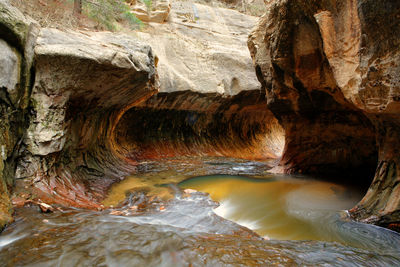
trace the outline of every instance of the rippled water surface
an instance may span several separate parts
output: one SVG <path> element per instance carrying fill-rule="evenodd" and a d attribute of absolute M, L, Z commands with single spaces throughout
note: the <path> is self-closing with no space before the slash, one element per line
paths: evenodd
<path fill-rule="evenodd" d="M 359 199 L 361 193 L 349 187 L 302 177 L 270 175 L 264 163 L 221 158 L 201 159 L 177 159 L 154 162 L 144 162 L 139 165 L 137 172 L 112 188 L 105 204 L 114 207 L 101 211 L 69 209 L 48 214 L 39 213 L 34 207 L 17 210 L 16 222 L 9 226 L 0 236 L 0 266 L 230 266 L 261 266 L 270 265 L 297 266 L 400 266 L 400 238 L 397 233 L 374 226 L 357 223 L 348 219 L 345 210 L 353 206 Z M 182 192 L 178 187 L 195 189 L 209 194 L 199 192 L 189 193 Z"/>

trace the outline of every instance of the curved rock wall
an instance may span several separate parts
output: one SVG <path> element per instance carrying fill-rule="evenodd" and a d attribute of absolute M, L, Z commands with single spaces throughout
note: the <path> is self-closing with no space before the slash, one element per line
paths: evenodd
<path fill-rule="evenodd" d="M 126 35 L 120 35 L 109 33 L 65 32 L 54 29 L 41 29 L 35 48 L 35 82 L 32 90 L 30 108 L 30 124 L 23 142 L 23 155 L 17 167 L 16 178 L 30 183 L 34 188 L 35 194 L 43 200 L 85 207 L 97 207 L 96 200 L 101 199 L 105 187 L 133 169 L 132 164 L 126 162 L 124 156 L 119 154 L 112 140 L 113 130 L 123 112 L 130 107 L 146 99 L 157 91 L 154 58 L 151 48 Z"/>
<path fill-rule="evenodd" d="M 348 174 L 353 180 L 357 175 L 368 181 L 378 165 L 374 180 L 366 196 L 352 212 L 355 218 L 387 226 L 400 220 L 397 211 L 400 207 L 400 195 L 397 191 L 398 167 L 398 154 L 399 92 L 399 46 L 400 39 L 399 24 L 400 2 L 387 0 L 382 1 L 356 0 L 335 1 L 331 0 L 317 1 L 276 1 L 270 3 L 266 15 L 262 18 L 250 37 L 248 43 L 255 65 L 257 75 L 267 95 L 268 106 L 281 123 L 286 132 L 286 145 L 280 164 L 280 169 L 286 172 L 327 173 L 333 172 L 338 177 Z"/>
<path fill-rule="evenodd" d="M 223 97 L 216 93 L 202 94 L 189 91 L 170 93 L 160 93 L 127 111 L 122 118 L 116 128 L 116 140 L 126 149 L 132 159 L 156 158 L 185 155 L 230 156 L 240 158 L 263 160 L 278 158 L 281 154 L 284 143 L 283 130 L 270 111 L 266 107 L 265 96 L 257 89 L 256 91 L 245 91 L 231 97 Z"/>

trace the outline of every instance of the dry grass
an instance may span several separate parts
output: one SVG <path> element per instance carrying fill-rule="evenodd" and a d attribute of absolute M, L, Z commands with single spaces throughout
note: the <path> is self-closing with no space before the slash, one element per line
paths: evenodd
<path fill-rule="evenodd" d="M 10 0 L 11 3 L 25 14 L 31 17 L 37 21 L 43 27 L 52 27 L 56 28 L 63 29 L 67 28 L 72 29 L 82 28 L 94 30 L 97 29 L 96 23 L 92 21 L 88 18 L 84 16 L 77 17 L 73 15 L 73 1 L 69 0 Z"/>

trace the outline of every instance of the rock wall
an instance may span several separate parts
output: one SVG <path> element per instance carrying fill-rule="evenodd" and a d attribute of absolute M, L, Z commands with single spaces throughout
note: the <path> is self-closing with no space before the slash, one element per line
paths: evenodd
<path fill-rule="evenodd" d="M 136 33 L 138 38 L 151 45 L 158 58 L 157 68 L 160 79 L 160 92 L 190 91 L 202 93 L 217 93 L 225 95 L 234 95 L 247 90 L 260 90 L 260 85 L 254 72 L 250 54 L 247 48 L 247 37 L 256 21 L 256 17 L 249 16 L 230 9 L 219 8 L 188 2 L 172 2 L 168 23 L 160 24 L 151 22 L 145 31 Z"/>
<path fill-rule="evenodd" d="M 399 48 L 400 37 L 399 24 L 400 2 L 387 0 L 382 1 L 356 0 L 335 1 L 331 0 L 317 1 L 295 1 L 277 0 L 269 3 L 268 11 L 251 34 L 248 44 L 253 58 L 258 78 L 267 94 L 268 106 L 285 129 L 286 137 L 285 149 L 278 169 L 285 172 L 324 173 L 332 173 L 339 178 L 347 175 L 348 179 L 360 178 L 367 182 L 376 170 L 374 180 L 366 196 L 351 212 L 355 218 L 387 226 L 399 223 L 400 196 L 397 186 L 399 166 L 398 140 L 399 110 Z"/>
<path fill-rule="evenodd" d="M 122 118 L 116 128 L 116 140 L 121 143 L 120 147 L 126 149 L 131 153 L 130 158 L 135 159 L 159 158 L 190 155 L 225 156 L 257 160 L 270 160 L 280 157 L 284 143 L 283 131 L 277 120 L 266 107 L 265 95 L 257 91 L 244 91 L 234 96 L 224 97 L 216 93 L 203 94 L 190 91 L 182 91 L 171 93 L 160 93 L 156 95 L 127 111 Z"/>
<path fill-rule="evenodd" d="M 45 28 L 40 31 L 35 48 L 35 80 L 31 95 L 29 126 L 23 141 L 22 154 L 16 172 L 16 179 L 22 179 L 32 187 L 35 195 L 43 200 L 84 207 L 97 207 L 106 187 L 116 180 L 120 179 L 133 168 L 118 151 L 113 140 L 113 130 L 123 112 L 130 107 L 144 100 L 157 92 L 156 73 L 153 54 L 151 48 L 126 35 L 108 33 L 68 32 Z"/>
<path fill-rule="evenodd" d="M 14 174 L 16 163 L 17 152 L 22 142 L 23 133 L 27 123 L 26 116 L 29 99 L 31 80 L 31 68 L 33 57 L 33 46 L 38 27 L 36 23 L 29 19 L 24 17 L 22 13 L 18 10 L 10 6 L 6 1 L 2 0 L 0 3 L 0 115 L 0 148 L 1 152 L 0 165 L 0 230 L 4 225 L 12 220 L 11 214 L 12 210 L 9 195 L 10 191 L 14 185 Z"/>

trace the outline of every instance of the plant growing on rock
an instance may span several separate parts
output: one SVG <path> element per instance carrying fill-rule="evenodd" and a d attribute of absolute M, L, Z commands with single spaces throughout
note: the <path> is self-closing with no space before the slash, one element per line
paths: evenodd
<path fill-rule="evenodd" d="M 152 0 L 142 0 L 142 1 L 145 5 L 147 9 L 147 13 L 148 11 L 149 15 L 152 9 Z"/>
<path fill-rule="evenodd" d="M 97 22 L 99 25 L 103 25 L 109 30 L 113 31 L 117 29 L 117 22 L 124 21 L 128 22 L 130 26 L 135 28 L 144 26 L 143 25 L 142 21 L 135 16 L 130 10 L 129 5 L 126 1 L 122 0 L 74 0 L 74 14 L 78 15 L 82 13 L 86 14 L 90 18 Z"/>
<path fill-rule="evenodd" d="M 131 27 L 138 28 L 142 27 L 143 24 L 141 20 L 136 17 L 131 11 L 128 4 L 122 0 L 83 0 L 83 12 L 89 17 L 97 22 L 101 25 L 104 25 L 107 29 L 112 31 L 117 29 L 116 23 L 121 21 L 125 21 L 129 23 Z"/>

